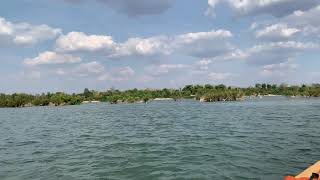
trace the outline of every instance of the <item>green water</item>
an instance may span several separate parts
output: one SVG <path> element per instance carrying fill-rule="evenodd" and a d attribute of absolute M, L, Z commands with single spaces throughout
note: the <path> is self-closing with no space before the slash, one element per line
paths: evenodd
<path fill-rule="evenodd" d="M 232 179 L 236 180 L 259 179 L 273 180 L 282 179 L 284 175 L 297 173 L 303 170 L 308 165 L 320 159 L 320 99 L 312 99 L 265 98 L 261 100 L 253 100 L 241 102 L 215 103 L 200 103 L 196 101 L 189 100 L 178 102 L 152 102 L 148 104 L 113 105 L 105 104 L 58 107 L 40 107 L 17 109 L 0 109 L 0 180 L 93 180 L 97 179 L 124 180 L 154 180 L 189 179 Z"/>

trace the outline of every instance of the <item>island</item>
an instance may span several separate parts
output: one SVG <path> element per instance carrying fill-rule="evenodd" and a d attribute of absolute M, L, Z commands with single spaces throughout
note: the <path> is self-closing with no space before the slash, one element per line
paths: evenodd
<path fill-rule="evenodd" d="M 243 100 L 246 97 L 276 96 L 299 97 L 320 97 L 320 84 L 302 85 L 291 85 L 283 84 L 279 85 L 262 83 L 264 84 L 257 84 L 251 87 L 237 87 L 227 86 L 222 84 L 218 85 L 212 85 L 208 84 L 204 85 L 187 85 L 182 88 L 176 89 L 170 89 L 166 88 L 162 89 L 133 89 L 121 91 L 115 89 L 111 89 L 101 92 L 85 88 L 83 92 L 70 94 L 62 92 L 51 93 L 33 94 L 20 93 L 8 94 L 0 93 L 0 107 L 4 108 L 7 107 L 21 107 L 44 106 L 53 106 L 76 105 L 92 103 L 107 102 L 111 104 L 128 103 L 146 103 L 152 100 L 162 101 L 169 100 L 176 101 L 182 99 L 194 99 L 203 102 L 235 101 Z"/>

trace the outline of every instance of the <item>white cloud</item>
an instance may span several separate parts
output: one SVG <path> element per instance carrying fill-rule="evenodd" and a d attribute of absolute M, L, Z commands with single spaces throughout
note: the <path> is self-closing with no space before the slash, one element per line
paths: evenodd
<path fill-rule="evenodd" d="M 114 42 L 111 36 L 86 35 L 85 33 L 79 32 L 72 32 L 66 35 L 63 35 L 56 40 L 56 50 L 60 52 L 70 52 L 81 51 L 94 53 L 101 52 L 109 58 L 134 57 L 140 57 L 163 56 L 169 55 L 173 53 L 180 53 L 198 57 L 214 57 L 233 50 L 232 45 L 227 41 L 233 36 L 231 32 L 226 30 L 220 30 L 214 31 L 190 33 L 169 37 L 165 36 L 156 36 L 148 38 L 130 38 L 126 41 L 122 43 Z"/>
<path fill-rule="evenodd" d="M 250 26 L 250 30 L 254 30 L 258 28 L 260 24 L 256 22 L 253 22 Z"/>
<path fill-rule="evenodd" d="M 12 35 L 14 31 L 13 28 L 14 30 L 13 26 L 15 26 L 10 22 L 6 21 L 4 18 L 0 17 L 0 35 Z"/>
<path fill-rule="evenodd" d="M 145 68 L 146 72 L 144 75 L 153 78 L 147 78 L 148 81 L 153 80 L 155 77 L 172 73 L 178 73 L 189 68 L 191 70 L 199 69 L 203 71 L 208 69 L 209 64 L 214 62 L 210 59 L 224 55 L 231 55 L 237 51 L 228 41 L 234 36 L 230 31 L 224 30 L 213 30 L 206 32 L 196 32 L 170 36 L 157 36 L 146 38 L 130 38 L 123 42 L 115 42 L 111 36 L 97 35 L 90 35 L 80 32 L 71 32 L 65 35 L 62 35 L 57 39 L 55 47 L 56 52 L 49 52 L 41 53 L 38 57 L 25 60 L 25 64 L 32 66 L 43 64 L 56 64 L 81 62 L 81 59 L 65 53 L 81 53 L 85 55 L 89 55 L 97 53 L 101 53 L 107 58 L 131 58 L 169 56 L 167 55 L 177 54 L 203 58 L 202 60 L 194 64 L 168 64 L 152 65 Z M 106 70 L 99 62 L 95 62 L 83 63 L 71 68 L 67 67 L 64 68 L 60 67 L 53 72 L 60 76 L 67 76 L 73 78 L 81 77 L 86 78 L 96 77 L 99 81 L 112 81 L 116 82 L 127 81 L 135 75 L 135 71 L 129 67 L 125 67 Z M 217 78 L 221 78 L 223 74 L 216 74 Z"/>
<path fill-rule="evenodd" d="M 67 73 L 64 69 L 60 68 L 56 70 L 55 73 L 55 74 L 63 76 L 62 75 L 68 74 Z"/>
<path fill-rule="evenodd" d="M 198 61 L 197 64 L 200 65 L 208 65 L 212 63 L 212 61 L 210 60 L 205 59 Z"/>
<path fill-rule="evenodd" d="M 167 74 L 172 71 L 182 69 L 189 68 L 190 66 L 191 65 L 181 64 L 163 64 L 159 65 L 153 65 L 145 68 L 146 71 L 150 74 L 154 76 L 157 76 Z"/>
<path fill-rule="evenodd" d="M 112 77 L 107 73 L 105 73 L 103 74 L 96 79 L 99 81 L 106 81 L 112 79 Z"/>
<path fill-rule="evenodd" d="M 205 14 L 208 16 L 214 17 L 216 16 L 215 11 L 214 12 L 216 5 L 217 7 L 218 2 L 219 4 L 221 0 L 208 0 L 208 4 L 210 8 L 208 8 Z"/>
<path fill-rule="evenodd" d="M 231 74 L 232 73 L 218 73 L 212 72 L 208 74 L 208 78 L 211 80 L 217 81 L 219 80 L 223 80 L 231 78 L 231 77 L 235 75 Z"/>
<path fill-rule="evenodd" d="M 167 38 L 162 36 L 143 39 L 141 38 L 129 38 L 125 43 L 120 43 L 114 42 L 112 36 L 92 35 L 87 35 L 82 32 L 71 32 L 66 35 L 59 37 L 56 42 L 56 50 L 63 52 L 74 52 L 78 51 L 89 52 L 100 52 L 111 58 L 115 58 L 131 56 L 143 56 L 166 55 L 170 54 L 169 42 Z"/>
<path fill-rule="evenodd" d="M 153 37 L 144 39 L 140 38 L 131 38 L 129 39 L 125 42 L 117 45 L 117 47 L 114 54 L 111 55 L 111 57 L 135 56 L 144 56 L 165 55 L 169 55 L 171 52 L 169 41 L 167 37 L 163 36 L 159 36 L 157 37 Z"/>
<path fill-rule="evenodd" d="M 15 35 L 14 42 L 17 44 L 23 44 L 21 45 L 28 44 L 34 44 L 43 41 L 51 39 L 54 39 L 57 35 L 61 33 L 61 30 L 59 29 L 54 29 L 46 25 L 33 26 L 29 24 L 20 24 L 15 27 Z"/>
<path fill-rule="evenodd" d="M 179 35 L 175 38 L 175 40 L 173 46 L 174 47 L 179 51 L 183 53 L 185 53 L 192 56 L 204 58 L 213 57 L 223 54 L 230 51 L 234 49 L 230 43 L 227 41 L 233 36 L 231 32 L 226 30 L 211 30 L 213 31 L 205 32 L 190 33 Z"/>
<path fill-rule="evenodd" d="M 104 72 L 105 74 L 105 67 L 100 63 L 96 61 L 92 61 L 90 62 L 89 62 L 78 64 L 75 66 L 60 67 L 54 71 L 54 74 L 61 76 L 67 77 L 71 79 L 75 79 L 81 77 L 94 77 L 101 76 Z"/>
<path fill-rule="evenodd" d="M 103 51 L 108 52 L 113 51 L 116 45 L 111 36 L 93 35 L 86 35 L 85 33 L 81 32 L 71 32 L 66 35 L 63 35 L 58 38 L 56 42 L 56 49 L 59 51 L 65 52 L 80 51 Z"/>
<path fill-rule="evenodd" d="M 224 3 L 228 5 L 236 14 L 244 16 L 247 15 L 255 15 L 268 14 L 277 17 L 282 17 L 290 14 L 297 10 L 304 11 L 308 10 L 318 5 L 320 5 L 320 1 L 316 0 L 208 0 L 209 9 L 207 10 L 207 14 L 212 15 L 214 15 L 215 10 L 216 6 L 220 3 Z"/>
<path fill-rule="evenodd" d="M 131 67 L 127 66 L 126 67 L 120 68 L 117 70 L 115 74 L 119 75 L 120 77 L 124 77 L 128 78 L 134 75 L 135 73 L 135 72 Z"/>
<path fill-rule="evenodd" d="M 320 4 L 319 2 L 319 6 L 313 8 L 307 11 L 296 11 L 292 14 L 287 17 L 283 18 L 283 20 L 288 22 L 292 24 L 299 25 L 307 25 L 320 26 L 320 23 L 318 18 L 320 14 Z"/>
<path fill-rule="evenodd" d="M 218 56 L 211 58 L 209 58 L 212 62 L 217 61 L 224 61 L 241 60 L 246 60 L 244 59 L 248 58 L 248 53 L 245 51 L 238 49 L 234 49 L 234 50 Z"/>
<path fill-rule="evenodd" d="M 306 11 L 298 10 L 287 16 L 282 18 L 273 20 L 273 25 L 270 25 L 270 22 L 260 23 L 259 26 L 265 28 L 260 28 L 260 30 L 256 31 L 256 37 L 259 39 L 273 41 L 280 41 L 298 39 L 305 39 L 309 38 L 313 40 L 320 38 L 320 21 L 317 19 L 320 15 L 320 5 Z M 256 22 L 252 24 L 257 24 Z M 253 30 L 255 29 L 250 29 Z"/>
<path fill-rule="evenodd" d="M 288 61 L 288 59 L 293 58 L 302 53 L 308 50 L 315 50 L 319 48 L 319 45 L 314 43 L 307 43 L 291 41 L 287 41 L 289 42 L 272 42 L 259 45 L 252 47 L 245 51 L 246 55 L 245 56 L 246 61 L 250 64 L 260 65 L 277 64 L 279 63 Z"/>
<path fill-rule="evenodd" d="M 77 63 L 81 61 L 81 58 L 77 57 L 67 54 L 59 54 L 55 52 L 47 51 L 46 52 L 40 53 L 37 57 L 33 58 L 28 58 L 24 60 L 24 64 L 31 66 L 43 65 L 56 64 L 64 64 Z"/>
<path fill-rule="evenodd" d="M 306 35 L 311 35 L 311 37 L 316 37 L 313 35 L 319 35 L 320 31 L 320 22 L 318 17 L 320 17 L 320 5 L 316 7 L 307 11 L 297 11 L 290 15 L 280 20 L 282 21 L 300 29 L 301 29 L 305 36 Z"/>
<path fill-rule="evenodd" d="M 73 70 L 74 72 L 74 74 L 81 76 L 87 76 L 91 74 L 99 74 L 104 72 L 105 70 L 104 66 L 98 62 L 94 61 L 93 62 L 83 63 L 79 65 Z"/>
<path fill-rule="evenodd" d="M 115 82 L 127 81 L 131 79 L 135 74 L 135 72 L 131 67 L 127 66 L 125 67 L 117 68 L 110 71 L 112 72 L 108 73 L 106 72 L 97 78 L 99 79 L 97 80 L 102 81 L 117 81 Z"/>
<path fill-rule="evenodd" d="M 201 60 L 197 62 L 196 62 L 195 66 L 196 64 L 196 68 L 198 68 L 200 70 L 207 70 L 210 68 L 208 67 L 213 61 L 209 59 L 203 59 Z"/>
<path fill-rule="evenodd" d="M 291 62 L 292 61 L 289 61 L 281 63 L 277 64 L 274 64 L 266 65 L 262 67 L 261 75 L 267 77 L 274 77 L 272 76 L 281 77 L 288 76 L 289 74 L 295 72 L 298 67 L 298 65 Z"/>
<path fill-rule="evenodd" d="M 19 45 L 30 45 L 49 40 L 56 38 L 60 33 L 61 35 L 61 29 L 58 29 L 52 28 L 47 25 L 32 25 L 28 23 L 12 23 L 1 17 L 0 18 L 0 37 L 4 37 L 8 39 L 13 43 Z"/>
<path fill-rule="evenodd" d="M 205 32 L 200 32 L 183 34 L 178 36 L 176 41 L 177 41 L 178 44 L 190 44 L 194 43 L 198 41 L 205 40 L 212 40 L 229 38 L 233 36 L 231 32 L 230 31 L 222 30 L 216 30 L 218 31 L 211 30 L 213 31 Z"/>
<path fill-rule="evenodd" d="M 261 30 L 258 30 L 256 33 L 256 38 L 271 41 L 280 41 L 287 40 L 291 38 L 300 31 L 299 29 L 295 28 L 291 28 L 286 24 L 278 23 L 280 24 L 276 24 L 269 26 L 268 26 Z"/>

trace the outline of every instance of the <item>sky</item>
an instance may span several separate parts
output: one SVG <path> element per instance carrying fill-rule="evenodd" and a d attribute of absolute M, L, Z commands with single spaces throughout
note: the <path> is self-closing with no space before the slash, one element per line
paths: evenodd
<path fill-rule="evenodd" d="M 0 2 L 0 84 L 0 92 L 8 93 L 21 92 L 33 93 L 62 91 L 69 92 L 81 92 L 85 88 L 97 90 L 143 88 L 179 88 L 189 84 L 224 84 L 232 86 L 251 86 L 257 83 L 272 83 L 303 84 L 320 83 L 320 19 L 320 1 L 316 0 L 130 0 L 5 0 Z"/>

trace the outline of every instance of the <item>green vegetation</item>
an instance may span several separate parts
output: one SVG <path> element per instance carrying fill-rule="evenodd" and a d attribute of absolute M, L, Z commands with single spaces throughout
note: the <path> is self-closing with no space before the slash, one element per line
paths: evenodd
<path fill-rule="evenodd" d="M 147 89 L 143 90 L 133 89 L 124 91 L 114 90 L 113 89 L 103 92 L 94 91 L 86 88 L 83 93 L 75 94 L 68 94 L 60 92 L 34 95 L 21 93 L 22 94 L 17 94 L 17 93 L 9 95 L 5 94 L 0 94 L 0 107 L 18 107 L 41 106 L 51 106 L 74 105 L 78 105 L 85 102 L 96 101 L 108 102 L 112 104 L 123 103 L 134 103 L 139 102 L 144 103 L 157 98 L 170 98 L 174 100 L 193 98 L 206 102 L 225 101 L 234 101 L 242 99 L 245 96 L 256 96 L 273 94 L 276 95 L 310 97 L 320 97 L 320 85 L 318 84 L 297 86 L 291 86 L 283 84 L 279 85 L 263 84 L 257 84 L 253 87 L 244 88 L 234 87 L 228 87 L 224 85 L 219 85 L 215 86 L 207 84 L 208 85 L 188 85 L 181 89 L 163 89 L 159 90 L 155 89 Z"/>
<path fill-rule="evenodd" d="M 255 87 L 243 88 L 244 91 L 246 96 L 250 96 L 255 95 L 255 96 L 260 95 L 266 95 L 271 94 L 275 95 L 292 96 L 312 97 L 320 97 L 320 84 L 305 85 L 299 86 L 291 86 L 284 84 L 279 85 L 263 84 L 256 84 Z"/>

